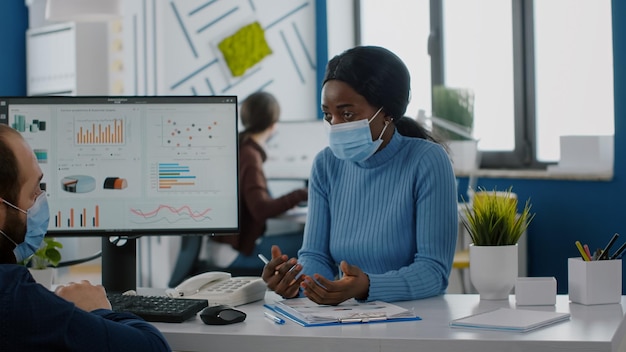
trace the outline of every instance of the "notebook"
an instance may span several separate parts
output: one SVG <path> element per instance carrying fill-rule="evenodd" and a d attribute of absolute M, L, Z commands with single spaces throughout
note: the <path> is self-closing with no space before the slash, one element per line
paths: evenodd
<path fill-rule="evenodd" d="M 278 301 L 272 304 L 264 304 L 265 307 L 291 320 L 300 325 L 307 327 L 340 324 L 347 324 L 385 322 L 409 321 L 422 320 L 411 311 L 393 304 L 380 301 L 364 302 L 360 302 L 354 299 L 348 300 L 336 306 L 323 305 L 319 305 L 305 297 L 301 298 L 289 299 Z"/>
<path fill-rule="evenodd" d="M 526 332 L 570 319 L 570 314 L 566 313 L 506 308 L 500 308 L 498 309 L 473 315 L 451 321 L 450 326 L 456 328 L 467 328 L 508 331 L 521 332 Z"/>

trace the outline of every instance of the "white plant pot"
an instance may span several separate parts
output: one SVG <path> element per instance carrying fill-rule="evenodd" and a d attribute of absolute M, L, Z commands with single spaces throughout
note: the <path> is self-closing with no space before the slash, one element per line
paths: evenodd
<path fill-rule="evenodd" d="M 518 245 L 494 246 L 476 246 L 470 243 L 470 278 L 472 284 L 480 295 L 480 300 L 502 300 L 507 299 L 513 288 L 518 274 Z"/>
<path fill-rule="evenodd" d="M 51 289 L 54 280 L 56 275 L 56 268 L 36 269 L 28 268 L 35 281 L 48 289 Z"/>

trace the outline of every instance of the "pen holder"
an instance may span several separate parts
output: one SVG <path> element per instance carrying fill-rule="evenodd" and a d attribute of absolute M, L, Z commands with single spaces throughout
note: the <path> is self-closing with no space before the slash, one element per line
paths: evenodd
<path fill-rule="evenodd" d="M 569 298 L 571 302 L 586 305 L 619 303 L 621 301 L 622 279 L 622 259 L 612 260 L 584 261 L 581 257 L 575 258 L 568 258 L 568 286 Z"/>

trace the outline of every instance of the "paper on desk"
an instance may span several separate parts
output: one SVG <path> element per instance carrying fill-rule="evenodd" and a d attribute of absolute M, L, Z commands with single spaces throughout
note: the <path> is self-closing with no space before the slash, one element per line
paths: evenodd
<path fill-rule="evenodd" d="M 494 330 L 525 332 L 570 319 L 570 314 L 566 313 L 506 308 L 500 308 L 498 309 L 469 316 L 451 321 L 449 326 L 457 328 L 468 328 Z"/>
<path fill-rule="evenodd" d="M 380 321 L 420 320 L 420 318 L 410 311 L 401 307 L 388 303 L 380 301 L 366 302 L 358 302 L 354 298 L 335 306 L 323 305 L 319 305 L 306 298 L 297 298 L 279 301 L 272 305 L 266 305 L 266 307 L 280 313 L 299 324 L 305 326 L 323 325 L 347 323 L 366 323 Z"/>

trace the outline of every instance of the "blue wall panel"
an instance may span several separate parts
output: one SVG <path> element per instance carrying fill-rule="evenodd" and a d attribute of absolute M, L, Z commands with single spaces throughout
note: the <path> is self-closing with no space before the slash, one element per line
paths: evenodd
<path fill-rule="evenodd" d="M 24 0 L 2 0 L 0 3 L 0 40 L 3 48 L 0 57 L 0 95 L 9 96 L 26 95 L 26 63 L 25 32 L 28 27 L 28 12 Z"/>

